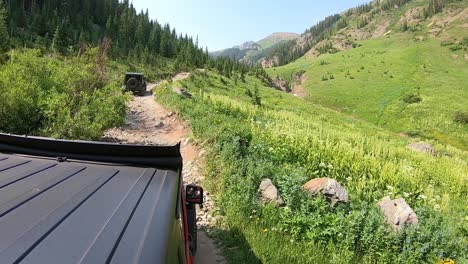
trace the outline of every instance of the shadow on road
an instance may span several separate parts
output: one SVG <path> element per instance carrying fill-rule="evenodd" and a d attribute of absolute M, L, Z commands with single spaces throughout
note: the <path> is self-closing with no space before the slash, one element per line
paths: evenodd
<path fill-rule="evenodd" d="M 261 264 L 261 261 L 255 254 L 252 250 L 249 243 L 245 237 L 239 229 L 224 230 L 218 229 L 211 229 L 210 235 L 218 241 L 221 241 L 223 253 L 228 263 L 234 263 L 257 264 Z"/>

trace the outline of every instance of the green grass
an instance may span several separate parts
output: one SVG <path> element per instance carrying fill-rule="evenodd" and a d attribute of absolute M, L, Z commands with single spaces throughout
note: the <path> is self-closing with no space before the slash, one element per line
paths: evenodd
<path fill-rule="evenodd" d="M 179 112 L 191 123 L 194 138 L 211 146 L 207 167 L 207 183 L 210 191 L 216 195 L 220 213 L 224 220 L 216 235 L 224 241 L 226 255 L 230 263 L 433 263 L 440 259 L 451 258 L 463 263 L 466 259 L 468 223 L 467 218 L 468 153 L 448 145 L 434 143 L 438 151 L 445 154 L 437 157 L 413 152 L 405 147 L 410 141 L 380 127 L 264 86 L 254 76 L 247 76 L 246 82 L 230 80 L 212 72 L 196 72 L 190 79 L 172 84 L 164 84 L 158 88 L 156 95 L 165 105 Z M 383 221 L 383 217 L 375 205 L 378 200 L 389 194 L 393 197 L 404 197 L 418 215 L 421 224 L 394 234 Z M 324 199 L 310 197 L 301 191 L 301 185 L 313 178 L 325 176 L 335 178 L 349 191 L 351 203 L 333 208 L 328 207 Z M 271 178 L 277 186 L 286 203 L 284 208 L 263 205 L 258 201 L 257 189 L 262 178 Z M 172 85 L 182 86 L 194 95 L 194 99 L 185 99 L 171 92 Z M 258 90 L 261 106 L 252 97 L 248 91 Z"/>
<path fill-rule="evenodd" d="M 281 33 L 274 34 L 269 36 L 257 42 L 262 48 L 263 49 L 267 49 L 276 45 L 280 43 L 283 43 L 292 39 L 294 39 L 294 37 L 290 36 L 281 36 L 281 34 Z M 280 35 L 276 35 L 279 34 L 280 34 Z"/>
<path fill-rule="evenodd" d="M 410 34 L 397 34 L 390 37 L 360 42 L 361 47 L 341 53 L 323 55 L 315 59 L 302 58 L 291 64 L 267 70 L 271 76 L 281 76 L 289 81 L 294 73 L 302 70 L 306 71 L 307 80 L 304 85 L 309 95 L 308 100 L 364 120 L 398 133 L 417 132 L 422 138 L 435 139 L 445 144 L 450 144 L 464 150 L 468 150 L 468 127 L 454 121 L 454 114 L 458 111 L 466 111 L 468 103 L 466 80 L 468 73 L 468 64 L 464 57 L 464 50 L 454 52 L 446 47 L 441 47 L 441 42 L 433 39 L 422 41 L 415 41 Z M 419 94 L 423 100 L 419 103 L 409 104 L 402 100 L 407 94 Z M 334 75 L 335 79 L 323 81 L 322 76 Z"/>

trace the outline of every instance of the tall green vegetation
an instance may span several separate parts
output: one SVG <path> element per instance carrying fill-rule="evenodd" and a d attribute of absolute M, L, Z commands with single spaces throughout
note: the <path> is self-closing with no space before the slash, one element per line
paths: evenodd
<path fill-rule="evenodd" d="M 18 134 L 28 134 L 48 136 L 59 138 L 84 139 L 99 139 L 103 130 L 120 124 L 125 116 L 127 96 L 122 93 L 119 83 L 110 81 L 102 64 L 105 57 L 97 48 L 87 51 L 79 57 L 71 57 L 66 60 L 60 60 L 42 55 L 40 50 L 32 50 L 10 51 L 9 62 L 0 66 L 0 92 L 2 96 L 0 102 L 0 131 Z"/>
<path fill-rule="evenodd" d="M 467 260 L 466 220 L 467 170 L 466 153 L 450 147 L 436 146 L 446 151 L 448 155 L 436 157 L 413 152 L 405 147 L 409 140 L 368 124 L 264 86 L 253 76 L 246 75 L 246 82 L 220 81 L 217 74 L 211 72 L 195 73 L 192 78 L 172 85 L 181 85 L 194 95 L 190 101 L 171 92 L 171 84 L 162 85 L 158 90 L 158 98 L 168 106 L 178 111 L 189 120 L 195 137 L 202 142 L 207 142 L 213 152 L 209 155 L 207 178 L 216 196 L 226 230 L 218 234 L 226 243 L 226 253 L 233 263 L 432 263 L 444 259 L 451 259 L 461 263 Z M 404 198 L 417 213 L 419 224 L 394 233 L 385 223 L 383 215 L 376 206 L 377 201 L 387 195 Z M 321 197 L 312 197 L 300 189 L 310 178 L 331 177 L 340 182 L 350 195 L 350 203 L 333 208 Z M 283 208 L 262 204 L 258 197 L 258 186 L 263 178 L 270 178 L 278 188 L 286 204 Z"/>

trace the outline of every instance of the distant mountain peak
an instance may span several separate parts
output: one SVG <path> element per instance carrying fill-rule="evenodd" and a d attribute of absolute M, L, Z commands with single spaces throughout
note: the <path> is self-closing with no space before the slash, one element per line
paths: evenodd
<path fill-rule="evenodd" d="M 244 42 L 242 45 L 238 46 L 234 46 L 233 48 L 237 48 L 241 50 L 258 50 L 262 48 L 261 45 L 260 45 L 253 41 L 246 41 L 248 42 Z"/>
<path fill-rule="evenodd" d="M 270 49 L 274 46 L 284 42 L 298 38 L 300 35 L 295 33 L 283 32 L 275 32 L 257 42 L 253 41 L 248 41 L 234 47 L 210 53 L 212 57 L 218 57 L 220 56 L 233 58 L 239 60 L 244 60 L 245 62 L 254 64 L 258 62 L 261 57 L 262 59 L 265 55 L 265 50 Z"/>

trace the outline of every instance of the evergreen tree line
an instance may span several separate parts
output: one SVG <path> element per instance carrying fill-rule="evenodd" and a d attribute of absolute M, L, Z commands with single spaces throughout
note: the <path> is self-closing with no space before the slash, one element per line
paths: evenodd
<path fill-rule="evenodd" d="M 398 7 L 400 7 L 407 3 L 411 1 L 412 0 L 381 0 L 377 2 L 379 7 L 380 11 L 384 11 L 395 8 L 395 6 Z"/>
<path fill-rule="evenodd" d="M 85 45 L 97 45 L 104 39 L 112 40 L 112 47 L 109 55 L 114 58 L 126 58 L 142 60 L 148 63 L 156 61 L 158 57 L 162 57 L 175 59 L 178 66 L 183 67 L 201 67 L 208 62 L 208 52 L 198 46 L 198 41 L 191 37 L 178 35 L 175 29 L 171 28 L 169 24 L 162 25 L 149 18 L 148 11 L 138 13 L 131 3 L 127 0 L 121 2 L 115 0 L 0 0 L 5 8 L 0 14 L 3 18 L 7 15 L 5 32 L 1 32 L 3 27 L 0 23 L 0 35 L 9 37 L 9 43 L 4 43 L 6 38 L 2 37 L 0 44 L 8 48 L 15 47 L 45 48 L 60 53 L 66 54 L 78 50 Z"/>
<path fill-rule="evenodd" d="M 362 15 L 364 16 L 359 16 L 356 21 L 357 28 L 360 29 L 364 27 L 369 23 L 372 18 L 370 18 L 366 15 Z"/>
<path fill-rule="evenodd" d="M 263 81 L 265 85 L 270 86 L 272 85 L 272 81 L 270 77 L 266 72 L 265 69 L 258 64 L 256 65 L 252 65 L 240 62 L 238 60 L 227 57 L 219 57 L 215 59 L 209 59 L 207 65 L 209 69 L 215 70 L 226 78 L 233 79 L 236 83 L 239 77 L 241 81 L 246 82 L 245 78 L 246 74 L 248 74 L 256 77 Z"/>
<path fill-rule="evenodd" d="M 373 18 L 375 14 L 398 7 L 399 8 L 412 0 L 376 0 L 376 1 L 358 6 L 347 11 L 343 15 L 334 15 L 326 18 L 306 31 L 301 37 L 301 43 L 299 44 L 296 39 L 277 46 L 270 52 L 268 57 L 275 62 L 275 66 L 279 66 L 287 64 L 301 57 L 318 43 L 323 40 L 328 39 L 341 29 L 346 27 L 352 16 L 357 16 L 356 21 L 356 28 L 364 28 Z M 428 5 L 423 10 L 423 17 L 427 18 L 443 11 L 444 7 L 450 3 L 464 1 L 462 0 L 430 0 Z M 410 28 L 405 20 L 402 25 L 402 30 L 406 31 Z"/>
<path fill-rule="evenodd" d="M 223 75 L 229 78 L 237 73 L 243 80 L 246 73 L 252 73 L 266 79 L 267 74 L 255 65 L 246 65 L 230 58 L 212 58 L 208 55 L 208 51 L 199 47 L 198 38 L 194 39 L 186 35 L 179 34 L 168 24 L 163 25 L 149 18 L 148 11 L 138 13 L 131 3 L 127 0 L 120 2 L 116 0 L 83 0 L 79 1 L 71 0 L 23 0 L 19 1 L 9 0 L 0 0 L 0 53 L 6 52 L 9 48 L 22 47 L 47 49 L 56 53 L 67 54 L 80 51 L 81 49 L 90 45 L 96 46 L 111 43 L 109 53 L 110 57 L 116 59 L 122 58 L 134 62 L 139 62 L 156 65 L 161 57 L 173 59 L 175 71 L 207 67 L 218 71 Z"/>
<path fill-rule="evenodd" d="M 9 37 L 8 35 L 6 22 L 7 16 L 6 11 L 3 5 L 3 2 L 0 1 L 0 55 L 7 51 L 8 50 L 9 42 Z M 3 60 L 0 56 L 0 62 Z"/>
<path fill-rule="evenodd" d="M 366 3 L 350 9 L 345 12 L 345 16 L 350 17 L 348 16 L 355 15 L 359 15 L 363 14 L 368 13 L 373 10 L 373 3 Z"/>
<path fill-rule="evenodd" d="M 431 17 L 436 14 L 442 12 L 446 5 L 450 3 L 463 1 L 461 0 L 431 0 L 428 5 L 428 6 L 423 9 L 423 17 L 426 18 Z"/>

